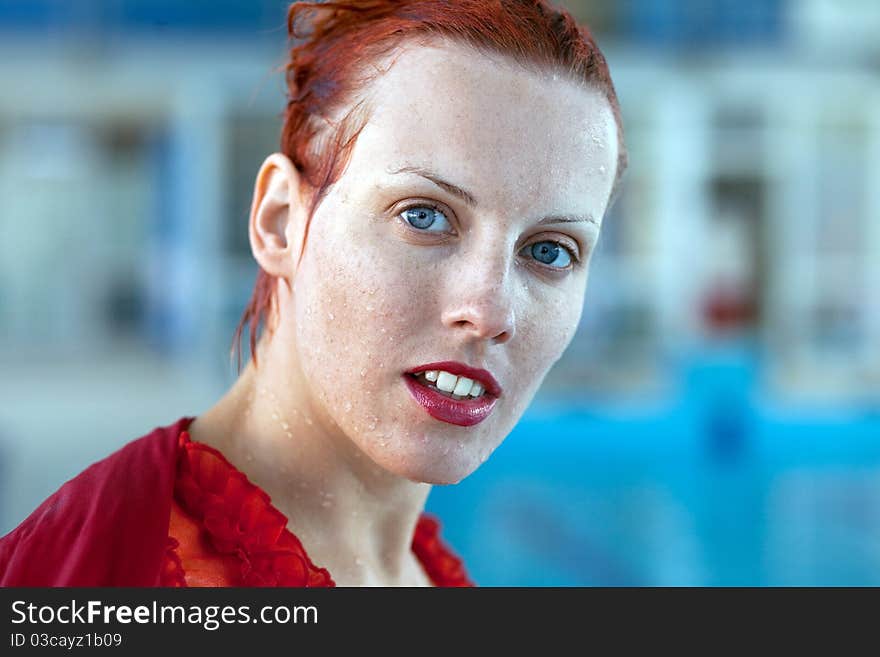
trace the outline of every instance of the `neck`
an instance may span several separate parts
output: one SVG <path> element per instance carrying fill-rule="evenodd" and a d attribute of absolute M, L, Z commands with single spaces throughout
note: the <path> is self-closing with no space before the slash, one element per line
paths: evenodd
<path fill-rule="evenodd" d="M 369 585 L 421 584 L 428 582 L 410 548 L 414 530 L 431 488 L 429 484 L 415 483 L 380 468 L 341 431 L 339 426 L 306 399 L 303 386 L 287 378 L 278 378 L 273 371 L 273 362 L 280 372 L 292 372 L 269 349 L 258 353 L 259 370 L 250 362 L 235 384 L 217 404 L 194 421 L 189 429 L 192 439 L 214 447 L 271 497 L 273 505 L 289 519 L 288 527 L 300 539 L 315 564 L 327 568 L 338 585 Z"/>

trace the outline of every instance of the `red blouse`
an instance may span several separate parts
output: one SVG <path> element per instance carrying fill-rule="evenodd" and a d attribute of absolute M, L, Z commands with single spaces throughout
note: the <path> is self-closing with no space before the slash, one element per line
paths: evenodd
<path fill-rule="evenodd" d="M 273 586 L 312 587 L 336 586 L 330 573 L 312 562 L 300 541 L 287 527 L 288 519 L 272 505 L 269 496 L 226 460 L 220 452 L 210 446 L 192 441 L 188 432 L 183 430 L 179 437 L 176 475 L 166 550 L 160 577 L 161 586 Z M 423 514 L 417 524 L 411 548 L 435 586 L 473 586 L 459 558 L 452 553 L 439 536 L 439 523 L 433 517 Z"/>

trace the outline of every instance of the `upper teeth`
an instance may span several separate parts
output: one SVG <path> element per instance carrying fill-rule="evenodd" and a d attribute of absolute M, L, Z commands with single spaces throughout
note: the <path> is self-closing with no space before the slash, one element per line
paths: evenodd
<path fill-rule="evenodd" d="M 439 390 L 450 393 L 462 397 L 466 396 L 477 397 L 483 394 L 484 388 L 480 383 L 466 377 L 460 377 L 445 371 L 425 371 L 425 377 L 428 381 L 433 382 Z"/>

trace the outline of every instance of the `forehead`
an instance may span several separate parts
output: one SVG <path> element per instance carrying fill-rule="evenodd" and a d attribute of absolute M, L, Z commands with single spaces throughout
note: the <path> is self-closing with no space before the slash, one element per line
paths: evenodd
<path fill-rule="evenodd" d="M 386 171 L 404 166 L 421 166 L 453 176 L 458 185 L 472 187 L 479 201 L 496 202 L 501 199 L 478 197 L 502 194 L 507 205 L 514 189 L 525 204 L 528 199 L 565 203 L 568 196 L 602 198 L 603 207 L 588 209 L 600 217 L 615 174 L 617 154 L 616 127 L 609 103 L 598 91 L 576 84 L 562 75 L 530 71 L 513 61 L 500 57 L 491 57 L 464 46 L 452 44 L 428 45 L 409 44 L 398 53 L 388 69 L 374 81 L 369 93 L 370 117 L 352 152 L 351 168 L 363 165 L 374 171 Z"/>

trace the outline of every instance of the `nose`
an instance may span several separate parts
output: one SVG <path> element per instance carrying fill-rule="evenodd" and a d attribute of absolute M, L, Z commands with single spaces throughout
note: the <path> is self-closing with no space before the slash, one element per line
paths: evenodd
<path fill-rule="evenodd" d="M 503 344 L 511 340 L 515 333 L 516 322 L 514 305 L 503 268 L 494 268 L 494 273 L 487 268 L 469 277 L 461 277 L 450 293 L 449 300 L 442 315 L 442 321 L 445 327 L 464 332 L 474 339 L 488 341 L 494 344 Z"/>

